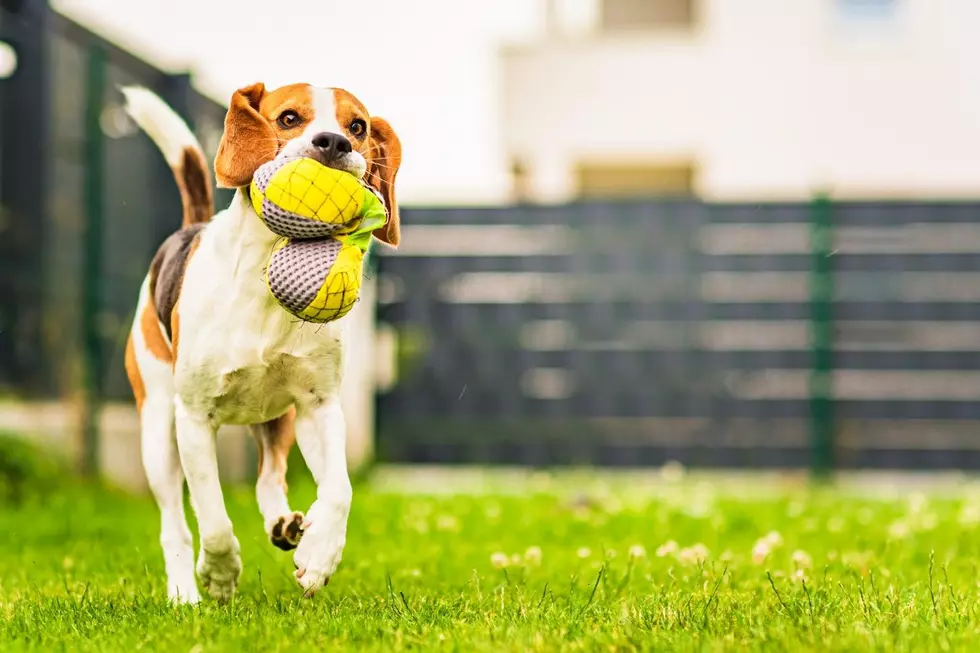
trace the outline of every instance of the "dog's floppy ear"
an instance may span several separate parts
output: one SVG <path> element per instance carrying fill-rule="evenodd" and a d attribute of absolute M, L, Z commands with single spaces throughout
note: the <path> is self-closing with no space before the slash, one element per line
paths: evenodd
<path fill-rule="evenodd" d="M 226 116 L 224 132 L 215 159 L 215 175 L 219 188 L 240 188 L 249 184 L 256 169 L 276 156 L 278 149 L 277 135 L 270 124 L 258 111 L 259 104 L 266 92 L 263 83 L 257 83 L 238 90 L 233 94 Z"/>
<path fill-rule="evenodd" d="M 382 195 L 387 208 L 389 217 L 385 226 L 373 232 L 374 237 L 396 248 L 400 241 L 400 222 L 395 190 L 395 180 L 401 161 L 401 144 L 398 136 L 387 121 L 379 117 L 371 117 L 371 126 L 370 149 L 367 167 L 367 183 Z"/>

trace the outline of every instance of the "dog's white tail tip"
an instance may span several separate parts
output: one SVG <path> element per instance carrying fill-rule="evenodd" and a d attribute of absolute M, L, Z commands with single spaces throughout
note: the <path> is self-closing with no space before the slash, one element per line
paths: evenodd
<path fill-rule="evenodd" d="M 150 137 L 159 148 L 170 166 L 179 165 L 182 160 L 185 148 L 202 149 L 197 139 L 184 120 L 156 94 L 147 88 L 136 85 L 126 85 L 119 88 L 125 99 L 125 108 L 127 113 Z"/>

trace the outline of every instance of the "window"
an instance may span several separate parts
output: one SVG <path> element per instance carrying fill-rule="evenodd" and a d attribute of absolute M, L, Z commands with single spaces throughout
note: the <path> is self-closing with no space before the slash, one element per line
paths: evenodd
<path fill-rule="evenodd" d="M 639 30 L 655 28 L 689 28 L 693 26 L 696 18 L 695 5 L 697 0 L 601 0 L 600 11 L 600 22 L 602 31 L 616 31 Z"/>
<path fill-rule="evenodd" d="M 607 164 L 583 163 L 577 167 L 577 186 L 580 197 L 595 199 L 657 197 L 690 197 L 694 195 L 695 166 L 690 162 L 674 164 L 611 163 Z"/>
<path fill-rule="evenodd" d="M 848 22 L 874 22 L 891 20 L 895 15 L 899 0 L 835 0 L 838 16 Z"/>

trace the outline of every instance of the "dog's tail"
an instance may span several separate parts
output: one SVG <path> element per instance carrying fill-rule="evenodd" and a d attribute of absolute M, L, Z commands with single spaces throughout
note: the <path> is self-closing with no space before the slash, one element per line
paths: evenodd
<path fill-rule="evenodd" d="M 148 89 L 138 86 L 126 86 L 120 88 L 126 100 L 126 112 L 149 136 L 161 151 L 172 170 L 181 194 L 183 209 L 183 226 L 209 221 L 214 212 L 212 184 L 205 155 L 199 142 L 182 118 L 158 96 Z"/>

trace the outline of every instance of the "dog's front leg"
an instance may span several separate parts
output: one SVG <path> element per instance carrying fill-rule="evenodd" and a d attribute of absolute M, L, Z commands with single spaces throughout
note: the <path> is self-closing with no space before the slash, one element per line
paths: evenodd
<path fill-rule="evenodd" d="M 197 574 L 203 585 L 213 597 L 221 601 L 227 601 L 233 596 L 242 570 L 239 543 L 233 532 L 232 524 L 225 507 L 219 477 L 215 442 L 216 428 L 207 417 L 188 412 L 178 397 L 176 401 L 175 419 L 178 448 L 190 493 L 191 502 L 197 516 L 200 538 L 200 550 L 197 567 Z"/>
<path fill-rule="evenodd" d="M 345 544 L 348 519 L 352 497 L 352 489 L 348 474 L 346 458 L 346 425 L 339 397 L 334 396 L 315 406 L 298 406 L 295 427 L 297 442 L 309 469 L 317 485 L 317 497 L 306 515 L 305 532 L 294 555 L 294 562 L 297 568 L 296 577 L 308 597 L 312 595 L 327 583 L 339 565 Z"/>

